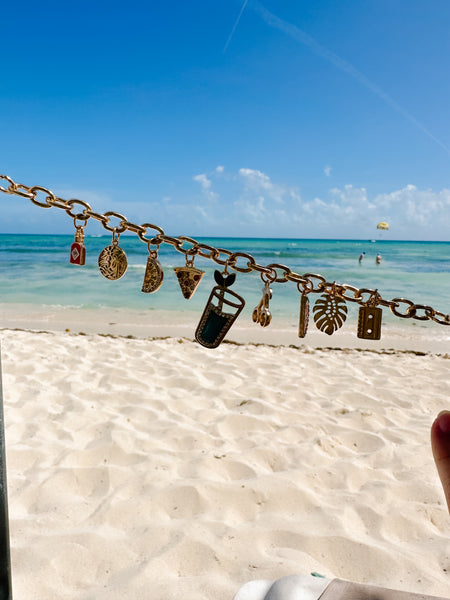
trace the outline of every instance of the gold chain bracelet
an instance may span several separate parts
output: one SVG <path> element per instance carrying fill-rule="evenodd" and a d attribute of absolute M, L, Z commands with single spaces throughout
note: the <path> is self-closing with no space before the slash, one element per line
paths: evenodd
<path fill-rule="evenodd" d="M 234 281 L 236 274 L 228 274 L 228 268 L 240 273 L 258 272 L 264 283 L 262 300 L 252 313 L 253 321 L 265 327 L 270 323 L 269 301 L 272 295 L 271 284 L 293 282 L 301 294 L 298 337 L 305 337 L 309 319 L 309 293 L 323 294 L 316 302 L 313 309 L 315 325 L 323 332 L 331 334 L 344 323 L 347 312 L 346 301 L 360 304 L 357 336 L 364 339 L 380 339 L 381 319 L 381 307 L 388 307 L 395 316 L 405 319 L 411 318 L 422 321 L 431 320 L 442 325 L 450 325 L 450 316 L 427 305 L 417 304 L 405 298 L 383 299 L 376 289 L 360 288 L 350 285 L 327 281 L 322 275 L 310 273 L 300 274 L 294 272 L 287 266 L 276 263 L 260 265 L 251 254 L 232 251 L 202 243 L 188 236 L 173 237 L 166 235 L 161 227 L 150 223 L 134 224 L 121 214 L 110 211 L 103 214 L 95 212 L 87 202 L 77 199 L 63 200 L 47 188 L 16 183 L 8 175 L 0 175 L 0 179 L 8 183 L 6 187 L 0 186 L 1 192 L 27 198 L 34 204 L 43 208 L 61 208 L 74 220 L 76 230 L 74 242 L 71 247 L 70 262 L 81 265 L 85 263 L 84 228 L 90 218 L 99 221 L 104 229 L 112 233 L 112 243 L 101 252 L 99 259 L 99 267 L 102 274 L 109 279 L 118 279 L 123 275 L 127 267 L 126 255 L 119 245 L 120 235 L 126 231 L 136 234 L 141 241 L 147 244 L 149 253 L 142 291 L 148 293 L 156 292 L 162 284 L 163 272 L 157 257 L 160 244 L 170 244 L 179 252 L 185 255 L 186 265 L 175 270 L 184 298 L 191 298 L 204 273 L 192 265 L 196 255 L 206 258 L 223 267 L 223 272 L 215 271 L 216 285 L 212 291 L 196 332 L 196 340 L 208 347 L 218 346 L 244 306 L 244 299 L 228 288 Z M 117 224 L 112 224 L 113 219 L 117 219 Z"/>

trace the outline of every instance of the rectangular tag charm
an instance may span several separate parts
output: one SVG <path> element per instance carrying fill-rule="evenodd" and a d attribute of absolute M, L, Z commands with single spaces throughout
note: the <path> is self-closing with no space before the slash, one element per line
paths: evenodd
<path fill-rule="evenodd" d="M 359 310 L 357 337 L 360 338 L 370 340 L 380 340 L 381 334 L 382 308 L 371 306 L 361 306 Z"/>
<path fill-rule="evenodd" d="M 84 225 L 80 226 L 76 226 L 75 240 L 71 247 L 70 254 L 70 264 L 85 265 L 86 249 L 84 243 Z"/>

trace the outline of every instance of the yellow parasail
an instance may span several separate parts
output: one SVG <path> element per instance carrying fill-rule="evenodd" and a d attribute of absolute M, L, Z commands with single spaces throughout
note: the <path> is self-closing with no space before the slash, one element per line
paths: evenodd
<path fill-rule="evenodd" d="M 389 224 L 386 222 L 382 222 L 384 221 L 377 223 L 377 229 L 384 230 L 388 230 L 389 228 Z"/>

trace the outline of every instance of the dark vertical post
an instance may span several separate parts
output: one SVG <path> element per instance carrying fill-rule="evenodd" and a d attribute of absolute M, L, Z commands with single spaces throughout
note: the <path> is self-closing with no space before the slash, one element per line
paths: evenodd
<path fill-rule="evenodd" d="M 1 357 L 0 359 L 0 600 L 12 600 L 11 570 L 10 551 L 9 524 L 7 493 L 6 463 L 5 446 L 4 413 L 3 406 L 2 382 L 1 373 Z"/>

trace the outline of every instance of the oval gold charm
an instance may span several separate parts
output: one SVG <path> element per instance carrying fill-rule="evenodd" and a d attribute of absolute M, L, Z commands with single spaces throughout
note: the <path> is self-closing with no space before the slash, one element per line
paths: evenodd
<path fill-rule="evenodd" d="M 98 264 L 101 274 L 106 278 L 112 280 L 116 280 L 122 277 L 127 269 L 127 260 L 125 252 L 116 244 L 113 244 L 103 249 L 99 256 Z"/>
<path fill-rule="evenodd" d="M 163 270 L 158 260 L 150 256 L 147 259 L 146 269 L 142 288 L 142 292 L 147 293 L 152 293 L 157 291 L 161 287 L 163 280 Z"/>

